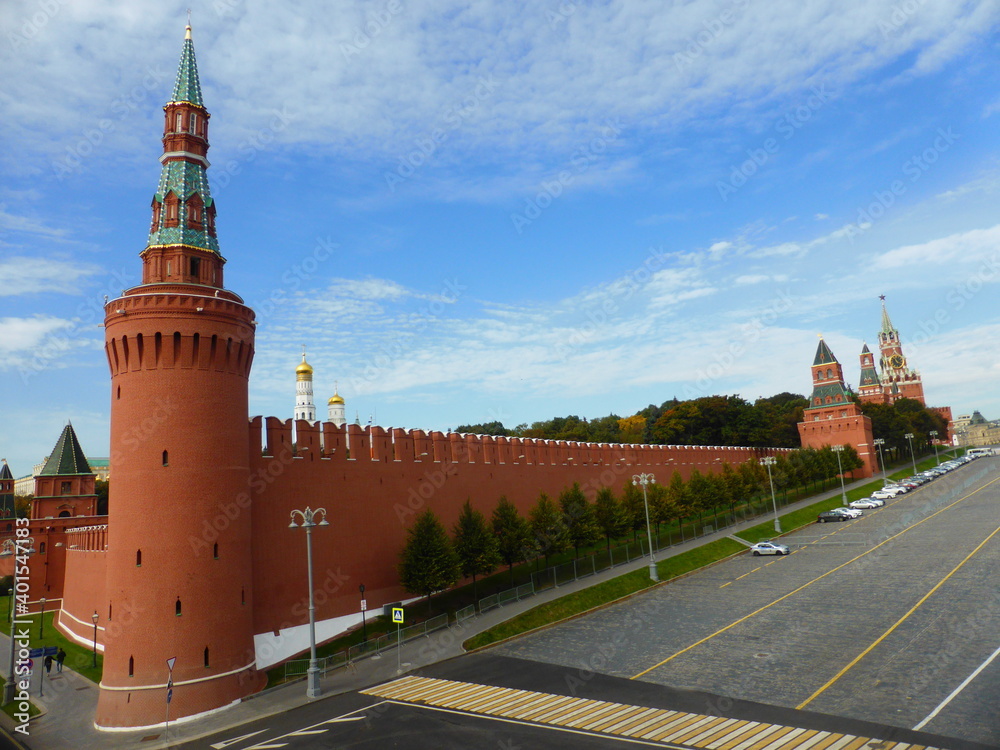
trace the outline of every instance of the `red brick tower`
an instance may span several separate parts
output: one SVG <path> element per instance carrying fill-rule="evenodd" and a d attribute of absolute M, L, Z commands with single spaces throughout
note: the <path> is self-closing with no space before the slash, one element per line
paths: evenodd
<path fill-rule="evenodd" d="M 885 401 L 891 403 L 900 398 L 913 399 L 925 405 L 925 400 L 920 373 L 908 367 L 906 358 L 903 354 L 898 330 L 894 328 L 886 310 L 884 294 L 882 297 L 882 325 L 879 335 L 879 343 L 881 354 L 879 363 Z"/>
<path fill-rule="evenodd" d="M 865 342 L 860 357 L 860 365 L 861 373 L 858 394 L 861 402 L 889 403 L 888 396 L 875 367 L 873 355 Z"/>
<path fill-rule="evenodd" d="M 810 401 L 803 414 L 803 422 L 798 424 L 802 447 L 818 448 L 828 445 L 853 445 L 865 466 L 856 472 L 855 476 L 866 477 L 873 476 L 877 469 L 874 454 L 871 420 L 862 414 L 860 408 L 853 401 L 845 385 L 842 367 L 821 337 L 812 367 L 813 390 Z"/>
<path fill-rule="evenodd" d="M 254 315 L 238 295 L 223 288 L 223 263 L 216 236 L 215 211 L 206 174 L 209 115 L 203 104 L 189 26 L 172 95 L 166 105 L 161 177 L 152 204 L 152 225 L 146 249 L 142 253 L 142 283 L 105 305 L 106 351 L 112 375 L 111 444 L 115 476 L 109 501 L 107 602 L 98 617 L 105 627 L 105 659 L 96 723 L 103 728 L 140 727 L 164 723 L 168 678 L 167 660 L 173 658 L 171 720 L 222 707 L 262 687 L 262 677 L 255 670 L 252 618 L 251 521 L 247 491 L 249 471 L 248 382 L 254 349 Z M 214 533 L 206 542 L 205 528 Z"/>
<path fill-rule="evenodd" d="M 34 519 L 96 515 L 97 501 L 95 486 L 96 476 L 91 469 L 72 425 L 67 424 L 41 471 L 35 479 L 34 495 L 30 517 Z"/>

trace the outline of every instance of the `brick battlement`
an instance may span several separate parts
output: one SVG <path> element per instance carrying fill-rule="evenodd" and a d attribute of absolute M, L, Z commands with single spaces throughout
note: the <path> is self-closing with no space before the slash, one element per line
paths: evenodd
<path fill-rule="evenodd" d="M 756 458 L 790 450 L 727 446 L 692 446 L 600 443 L 483 435 L 395 428 L 364 427 L 354 424 L 336 425 L 330 422 L 316 422 L 256 416 L 250 422 L 250 445 L 260 445 L 262 456 L 292 455 L 297 458 L 338 462 L 417 463 L 448 463 L 516 466 L 559 466 L 596 467 L 613 465 L 644 466 L 661 466 L 681 470 L 685 477 L 693 467 L 709 471 L 726 463 L 735 465 Z"/>

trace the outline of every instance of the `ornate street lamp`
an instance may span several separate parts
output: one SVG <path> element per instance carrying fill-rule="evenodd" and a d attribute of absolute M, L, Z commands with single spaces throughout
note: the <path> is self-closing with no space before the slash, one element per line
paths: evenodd
<path fill-rule="evenodd" d="M 780 521 L 778 514 L 771 470 L 771 467 L 776 464 L 776 458 L 773 456 L 767 456 L 762 458 L 762 462 L 767 468 L 768 475 L 774 513 L 774 527 L 777 534 L 782 532 Z"/>
<path fill-rule="evenodd" d="M 887 484 L 887 479 L 886 468 L 884 463 L 884 459 L 882 453 L 882 447 L 885 441 L 881 438 L 877 438 L 872 441 L 877 447 L 879 455 L 879 462 L 880 462 L 883 475 L 883 485 Z"/>
<path fill-rule="evenodd" d="M 309 615 L 310 647 L 310 661 L 307 673 L 307 697 L 315 698 L 320 696 L 319 671 L 316 653 L 315 620 L 315 612 L 313 582 L 311 530 L 315 526 L 328 526 L 325 509 L 319 508 L 314 511 L 308 507 L 303 511 L 295 510 L 290 511 L 291 521 L 288 527 L 294 529 L 300 526 L 306 529 Z M 296 524 L 296 517 L 301 518 L 301 522 Z"/>
<path fill-rule="evenodd" d="M 914 433 L 906 433 L 904 436 L 908 441 L 911 454 L 911 459 L 913 467 L 913 472 L 915 476 L 917 473 L 917 469 L 915 461 L 915 457 L 912 440 L 914 437 Z"/>
<path fill-rule="evenodd" d="M 836 454 L 838 462 L 838 471 L 842 488 L 842 502 L 843 506 L 848 506 L 848 501 L 846 495 L 843 473 L 842 469 L 841 454 L 844 451 L 845 445 L 835 445 L 830 447 Z"/>
<path fill-rule="evenodd" d="M 14 699 L 16 689 L 15 666 L 15 651 L 14 622 L 16 618 L 16 607 L 10 607 L 10 649 L 8 674 L 4 685 L 3 696 L 4 705 L 11 703 Z M 8 545 L 5 541 L 0 557 L 6 557 L 19 554 L 29 555 L 34 553 L 33 537 L 24 538 L 22 546 L 15 543 Z M 13 582 L 10 594 L 12 600 L 15 590 Z"/>
<path fill-rule="evenodd" d="M 633 475 L 632 482 L 634 486 L 641 486 L 643 495 L 650 557 L 649 570 L 649 574 L 652 581 L 659 581 L 653 548 L 648 504 L 647 487 L 650 484 L 655 484 L 655 476 L 651 474 L 642 473 L 644 474 Z"/>

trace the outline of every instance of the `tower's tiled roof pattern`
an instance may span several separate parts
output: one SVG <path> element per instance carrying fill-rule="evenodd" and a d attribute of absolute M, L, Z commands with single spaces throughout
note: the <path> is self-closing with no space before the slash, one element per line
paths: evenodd
<path fill-rule="evenodd" d="M 825 341 L 821 337 L 817 350 L 813 365 L 818 365 L 838 362 Z"/>
<path fill-rule="evenodd" d="M 203 230 L 188 228 L 188 207 L 185 201 L 197 192 L 203 201 L 205 215 L 213 204 L 206 169 L 202 165 L 182 160 L 171 160 L 163 164 L 155 200 L 162 204 L 168 193 L 172 192 L 180 199 L 178 227 L 166 227 L 166 211 L 160 210 L 159 226 L 153 228 L 148 240 L 148 246 L 182 244 L 209 250 L 216 253 L 220 252 L 217 238 L 208 231 L 207 217 L 202 219 Z"/>
<path fill-rule="evenodd" d="M 8 465 L 5 460 L 4 462 L 0 463 L 0 479 L 14 479 Z"/>
<path fill-rule="evenodd" d="M 860 385 L 865 387 L 872 386 L 877 386 L 881 384 L 880 379 L 874 366 L 866 366 L 861 369 Z"/>
<path fill-rule="evenodd" d="M 882 303 L 881 332 L 884 333 L 894 332 L 895 330 L 889 317 L 884 301 Z"/>
<path fill-rule="evenodd" d="M 67 424 L 59 438 L 53 451 L 41 471 L 39 475 L 66 475 L 91 474 L 92 472 L 71 424 Z"/>
<path fill-rule="evenodd" d="M 202 95 L 192 39 L 188 33 L 184 43 L 171 100 L 175 102 L 190 102 L 199 106 L 203 106 Z"/>
<path fill-rule="evenodd" d="M 820 408 L 848 404 L 852 402 L 850 397 L 843 383 L 838 381 L 834 381 L 823 384 L 814 387 L 810 400 L 810 405 L 806 408 Z M 831 399 L 830 403 L 826 402 L 827 396 Z M 820 399 L 820 403 L 816 404 L 816 398 Z"/>

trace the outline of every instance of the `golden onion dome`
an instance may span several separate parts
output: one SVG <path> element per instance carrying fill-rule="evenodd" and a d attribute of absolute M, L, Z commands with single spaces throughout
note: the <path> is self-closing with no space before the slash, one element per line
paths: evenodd
<path fill-rule="evenodd" d="M 313 375 L 313 368 L 306 362 L 305 355 L 305 348 L 303 347 L 302 361 L 296 368 L 295 370 L 298 381 L 307 380 L 311 380 Z"/>
<path fill-rule="evenodd" d="M 339 394 L 335 393 L 328 401 L 328 405 L 341 405 L 345 404 L 345 400 Z"/>

